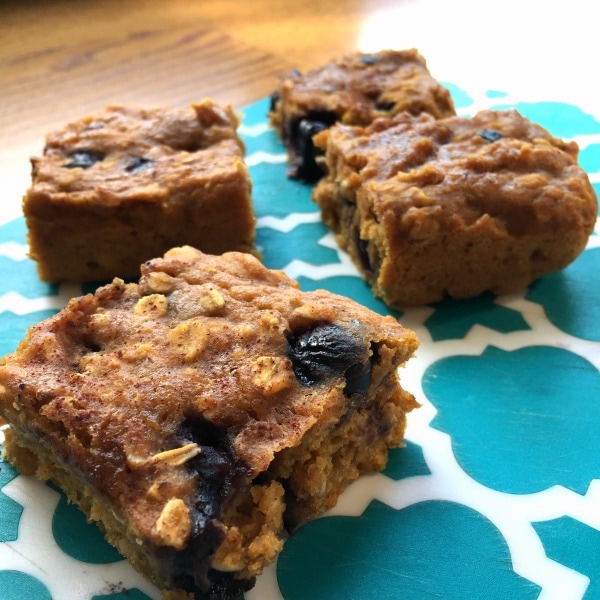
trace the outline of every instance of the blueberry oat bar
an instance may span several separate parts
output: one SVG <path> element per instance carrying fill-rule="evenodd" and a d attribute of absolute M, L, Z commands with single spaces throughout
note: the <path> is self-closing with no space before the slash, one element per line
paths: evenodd
<path fill-rule="evenodd" d="M 426 112 L 438 118 L 455 114 L 453 103 L 448 90 L 434 79 L 427 68 L 425 59 L 414 49 L 400 51 L 386 50 L 372 54 L 356 53 L 328 63 L 305 74 L 295 71 L 284 74 L 281 78 L 278 89 L 273 95 L 270 117 L 288 149 L 289 157 L 288 176 L 312 183 L 322 177 L 324 163 L 312 142 L 312 136 L 336 122 L 358 125 L 366 125 L 378 117 L 394 115 L 404 111 L 414 114 Z"/>
<path fill-rule="evenodd" d="M 120 278 L 90 294 L 73 300 L 57 315 L 31 328 L 16 352 L 0 361 L 0 413 L 11 424 L 6 433 L 7 458 L 23 472 L 54 481 L 92 520 L 97 521 L 107 537 L 137 568 L 173 598 L 239 599 L 262 568 L 278 555 L 286 533 L 333 506 L 344 488 L 363 473 L 384 467 L 390 447 L 401 445 L 407 412 L 417 406 L 414 397 L 400 387 L 398 371 L 418 345 L 414 333 L 350 300 L 322 290 L 304 293 L 281 272 L 268 270 L 251 254 L 208 255 L 184 246 L 143 264 L 140 283 L 124 283 Z"/>
<path fill-rule="evenodd" d="M 468 298 L 488 290 L 497 294 L 514 292 L 547 273 L 565 267 L 583 251 L 597 216 L 597 199 L 588 177 L 578 164 L 578 145 L 561 140 L 514 111 L 483 111 L 471 118 L 451 117 L 437 120 L 426 114 L 415 116 L 404 114 L 385 120 L 377 120 L 367 127 L 339 125 L 317 135 L 314 142 L 325 151 L 330 174 L 313 189 L 313 199 L 320 206 L 323 220 L 334 232 L 340 246 L 347 251 L 376 294 L 392 307 L 435 302 L 445 297 Z"/>
<path fill-rule="evenodd" d="M 100 113 L 83 118 L 48 136 L 42 157 L 32 159 L 32 184 L 24 198 L 23 206 L 29 233 L 30 256 L 37 261 L 40 278 L 47 281 L 111 280 L 115 277 L 137 277 L 141 262 L 162 254 L 172 247 L 190 244 L 208 253 L 218 254 L 228 251 L 253 252 L 255 223 L 251 199 L 251 182 L 243 161 L 244 147 L 236 131 L 238 119 L 231 109 L 206 100 L 185 108 L 145 108 L 110 106 Z"/>

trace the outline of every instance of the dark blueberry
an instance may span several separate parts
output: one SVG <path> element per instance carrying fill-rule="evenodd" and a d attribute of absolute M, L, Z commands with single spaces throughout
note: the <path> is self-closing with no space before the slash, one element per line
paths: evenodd
<path fill-rule="evenodd" d="M 198 490 L 199 508 L 206 514 L 214 515 L 218 514 L 221 503 L 226 500 L 235 487 L 236 483 L 248 475 L 247 469 L 236 458 L 230 446 L 228 437 L 222 429 L 199 417 L 187 417 L 180 426 L 178 439 L 196 443 L 200 448 L 200 453 L 187 463 L 188 467 L 196 476 L 198 480 Z"/>
<path fill-rule="evenodd" d="M 389 112 L 390 111 L 394 108 L 395 104 L 395 102 L 387 101 L 378 101 L 375 103 L 375 107 L 377 110 Z"/>
<path fill-rule="evenodd" d="M 103 153 L 84 150 L 76 150 L 68 155 L 71 161 L 65 165 L 68 168 L 79 168 L 88 169 L 98 162 L 104 160 L 105 156 Z"/>
<path fill-rule="evenodd" d="M 302 119 L 299 124 L 298 129 L 298 149 L 301 156 L 306 161 L 314 155 L 315 148 L 312 139 L 314 136 L 327 128 L 326 124 L 320 121 L 306 119 Z"/>
<path fill-rule="evenodd" d="M 277 103 L 279 102 L 280 98 L 280 92 L 276 91 L 272 93 L 270 97 L 270 101 L 269 112 L 275 112 L 277 107 Z"/>
<path fill-rule="evenodd" d="M 316 157 L 323 154 L 320 150 L 316 148 L 312 140 L 313 136 L 327 128 L 328 125 L 321 121 L 308 119 L 302 119 L 298 124 L 296 135 L 296 150 L 293 162 L 294 166 L 293 171 L 290 175 L 306 182 L 314 182 L 321 178 L 324 174 L 323 169 L 318 163 Z"/>
<path fill-rule="evenodd" d="M 367 361 L 363 363 L 356 363 L 352 365 L 345 371 L 346 385 L 344 389 L 344 392 L 347 397 L 362 397 L 367 392 L 371 379 L 371 361 Z"/>
<path fill-rule="evenodd" d="M 293 78 L 297 78 L 301 76 L 302 74 L 300 70 L 296 69 L 293 69 L 288 72 L 288 76 Z"/>
<path fill-rule="evenodd" d="M 359 237 L 357 239 L 357 252 L 359 261 L 361 266 L 364 273 L 370 277 L 372 277 L 375 275 L 374 270 L 371 263 L 369 252 L 369 242 Z"/>
<path fill-rule="evenodd" d="M 290 340 L 290 356 L 295 374 L 303 384 L 309 386 L 337 375 L 342 375 L 349 365 L 344 363 L 344 358 L 347 354 L 349 349 L 352 351 L 355 342 L 350 333 L 335 325 L 328 324 L 319 326 Z"/>
<path fill-rule="evenodd" d="M 151 168 L 155 165 L 154 161 L 150 159 L 142 157 L 135 157 L 131 162 L 125 169 L 129 174 L 134 174 L 144 169 Z"/>
<path fill-rule="evenodd" d="M 494 142 L 498 140 L 502 137 L 501 133 L 496 130 L 492 129 L 488 129 L 484 130 L 478 131 L 478 135 L 488 142 Z"/>
<path fill-rule="evenodd" d="M 174 584 L 179 588 L 191 593 L 193 598 L 197 600 L 244 600 L 244 592 L 249 591 L 255 584 L 255 578 L 241 579 L 235 578 L 233 573 L 228 573 L 215 570 L 210 568 L 208 560 L 202 563 L 196 563 L 194 566 L 194 571 L 193 575 L 180 573 L 175 575 L 174 580 Z"/>
<path fill-rule="evenodd" d="M 204 479 L 225 481 L 232 468 L 232 463 L 231 459 L 224 450 L 220 450 L 211 446 L 205 445 L 200 445 L 201 452 L 201 456 L 198 457 L 196 467 Z"/>
<path fill-rule="evenodd" d="M 195 501 L 190 512 L 192 519 L 192 531 L 186 551 L 173 553 L 173 561 L 178 585 L 189 591 L 201 590 L 200 598 L 240 598 L 238 591 L 242 583 L 211 570 L 208 558 L 223 540 L 223 532 L 218 520 L 232 493 L 249 474 L 247 470 L 236 458 L 230 446 L 228 437 L 223 429 L 200 417 L 194 416 L 185 418 L 180 426 L 174 446 L 184 443 L 195 442 L 200 448 L 199 454 L 187 462 L 186 466 L 197 482 Z M 225 589 L 230 589 L 233 595 L 224 597 Z"/>
<path fill-rule="evenodd" d="M 179 437 L 190 442 L 196 443 L 200 446 L 207 445 L 215 446 L 224 444 L 225 435 L 223 430 L 211 422 L 196 416 L 192 416 L 184 419 L 179 428 Z"/>
<path fill-rule="evenodd" d="M 363 64 L 367 66 L 375 65 L 377 62 L 377 57 L 371 54 L 367 54 L 362 56 L 361 55 L 360 62 Z"/>
<path fill-rule="evenodd" d="M 323 155 L 322 151 L 314 146 L 312 137 L 319 132 L 334 124 L 336 120 L 335 113 L 324 111 L 311 111 L 305 118 L 297 120 L 286 120 L 283 124 L 282 136 L 290 157 L 288 171 L 288 177 L 310 183 L 315 182 L 324 175 L 324 165 L 316 160 Z"/>
<path fill-rule="evenodd" d="M 235 579 L 232 574 L 211 570 L 209 574 L 212 584 L 206 595 L 206 600 L 243 600 L 245 591 L 249 591 L 254 585 L 256 579 Z"/>
<path fill-rule="evenodd" d="M 363 394 L 368 387 L 370 380 L 370 372 L 371 362 L 368 349 L 347 330 L 332 324 L 325 324 L 316 327 L 298 336 L 290 336 L 289 341 L 290 348 L 289 353 L 295 375 L 303 385 L 311 386 L 329 379 L 342 376 L 346 378 L 345 394 L 348 398 L 356 394 Z"/>

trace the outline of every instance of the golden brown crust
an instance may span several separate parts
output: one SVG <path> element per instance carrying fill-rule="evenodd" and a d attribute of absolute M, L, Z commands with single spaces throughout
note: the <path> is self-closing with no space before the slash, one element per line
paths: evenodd
<path fill-rule="evenodd" d="M 367 125 L 377 118 L 392 116 L 406 111 L 415 115 L 426 112 L 438 118 L 454 115 L 455 111 L 449 91 L 431 76 L 424 58 L 414 49 L 404 50 L 384 50 L 373 54 L 355 53 L 331 61 L 304 74 L 297 71 L 292 71 L 281 76 L 270 118 L 288 147 L 290 154 L 289 176 L 311 181 L 316 180 L 322 174 L 312 162 L 309 154 L 312 147 L 307 134 L 315 133 L 320 127 L 327 127 L 336 122 L 354 125 Z M 318 128 L 301 131 L 303 121 Z"/>
<path fill-rule="evenodd" d="M 218 254 L 230 250 L 253 252 L 255 222 L 250 198 L 251 182 L 243 161 L 244 147 L 236 132 L 238 120 L 230 107 L 222 107 L 207 100 L 187 108 L 147 109 L 114 105 L 97 114 L 86 117 L 48 135 L 43 157 L 33 159 L 32 185 L 24 198 L 23 207 L 29 231 L 30 254 L 37 261 L 40 277 L 45 280 L 96 280 L 137 275 L 140 263 L 178 245 L 192 244 L 208 252 Z"/>
<path fill-rule="evenodd" d="M 454 107 L 449 92 L 432 77 L 427 67 L 425 59 L 414 49 L 400 51 L 386 50 L 371 54 L 365 53 L 354 53 L 331 61 L 304 74 L 294 71 L 282 75 L 278 90 L 280 97 L 272 117 L 279 127 L 283 122 L 301 118 L 312 112 L 330 112 L 336 115 L 336 120 L 346 124 L 367 125 L 377 117 L 394 115 L 406 111 L 416 115 L 426 111 L 437 118 L 454 114 Z"/>
<path fill-rule="evenodd" d="M 63 311 L 31 329 L 15 353 L 0 362 L 0 412 L 11 424 L 19 441 L 8 449 L 18 465 L 16 445 L 42 455 L 47 466 L 30 468 L 59 482 L 84 509 L 101 506 L 92 512 L 103 522 L 108 536 L 142 572 L 149 572 L 163 588 L 190 584 L 180 573 L 201 573 L 197 564 L 244 579 L 254 577 L 280 551 L 284 520 L 293 527 L 331 507 L 347 484 L 363 472 L 383 467 L 389 448 L 401 444 L 407 412 L 416 406 L 413 397 L 399 387 L 397 368 L 412 355 L 417 345 L 416 337 L 390 317 L 382 317 L 347 299 L 322 290 L 304 294 L 283 272 L 270 271 L 251 255 L 236 252 L 214 257 L 185 246 L 144 264 L 139 285 L 116 280 L 92 294 L 72 300 Z M 156 548 L 164 549 L 160 560 L 153 554 Z"/>
<path fill-rule="evenodd" d="M 574 142 L 561 141 L 514 111 L 483 111 L 471 119 L 458 117 L 436 120 L 425 114 L 415 117 L 403 113 L 391 120 L 377 120 L 367 128 L 340 126 L 317 135 L 315 142 L 326 151 L 330 175 L 315 188 L 313 198 L 322 209 L 322 216 L 373 287 L 374 292 L 392 306 L 427 303 L 442 299 L 447 294 L 457 299 L 477 295 L 487 289 L 499 294 L 515 291 L 548 272 L 565 267 L 581 253 L 592 231 L 597 213 L 597 198 L 586 174 L 577 163 L 578 147 Z"/>

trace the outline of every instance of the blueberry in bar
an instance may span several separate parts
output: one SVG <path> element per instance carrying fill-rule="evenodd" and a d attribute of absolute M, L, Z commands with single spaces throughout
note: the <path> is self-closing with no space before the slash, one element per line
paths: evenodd
<path fill-rule="evenodd" d="M 425 59 L 414 49 L 400 51 L 386 50 L 371 54 L 359 53 L 348 55 L 302 74 L 297 69 L 282 75 L 277 89 L 272 96 L 269 117 L 287 147 L 289 156 L 288 176 L 307 182 L 315 182 L 323 176 L 325 164 L 320 149 L 313 144 L 312 137 L 337 122 L 358 125 L 367 125 L 376 118 L 393 115 L 406 111 L 412 114 L 426 112 L 438 118 L 456 114 L 449 91 L 432 77 L 427 67 Z"/>
<path fill-rule="evenodd" d="M 184 108 L 144 108 L 113 105 L 98 113 L 76 121 L 47 136 L 43 156 L 32 159 L 32 183 L 23 200 L 31 257 L 36 261 L 40 278 L 47 281 L 112 280 L 113 276 L 136 277 L 142 262 L 162 254 L 174 246 L 192 245 L 207 253 L 218 254 L 228 251 L 254 252 L 255 220 L 251 199 L 251 183 L 244 161 L 244 146 L 237 133 L 238 120 L 231 108 L 205 100 Z"/>
<path fill-rule="evenodd" d="M 498 295 L 517 291 L 547 273 L 566 267 L 582 252 L 594 228 L 597 212 L 597 197 L 586 173 L 578 164 L 578 144 L 561 140 L 513 110 L 501 111 L 483 111 L 470 118 L 456 116 L 436 119 L 426 113 L 416 116 L 405 113 L 390 119 L 378 119 L 366 127 L 338 125 L 315 136 L 315 142 L 325 153 L 330 173 L 313 190 L 313 200 L 319 205 L 323 220 L 335 234 L 339 245 L 347 251 L 375 294 L 392 307 L 431 303 L 447 298 L 469 298 L 488 290 Z"/>
<path fill-rule="evenodd" d="M 413 355 L 418 343 L 415 335 L 390 316 L 382 317 L 349 299 L 321 290 L 303 293 L 283 272 L 268 270 L 251 254 L 232 252 L 217 257 L 183 246 L 143 264 L 139 283 L 124 283 L 120 278 L 86 296 L 73 299 L 63 311 L 31 328 L 15 352 L 0 361 L 0 414 L 8 423 L 5 447 L 8 460 L 24 473 L 54 481 L 103 531 L 107 539 L 171 598 L 240 599 L 262 569 L 277 557 L 286 536 L 303 523 L 332 507 L 346 486 L 362 474 L 385 467 L 389 448 L 402 445 L 407 413 L 418 405 L 399 383 L 399 368 Z"/>

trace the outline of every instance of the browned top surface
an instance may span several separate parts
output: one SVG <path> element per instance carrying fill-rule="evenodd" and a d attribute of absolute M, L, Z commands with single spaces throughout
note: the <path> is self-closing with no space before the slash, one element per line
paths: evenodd
<path fill-rule="evenodd" d="M 237 118 L 230 106 L 220 106 L 207 100 L 184 108 L 147 108 L 111 106 L 102 111 L 75 121 L 48 135 L 43 156 L 34 160 L 34 185 L 29 194 L 30 199 L 39 194 L 47 195 L 55 202 L 99 202 L 105 205 L 129 200 L 164 201 L 169 199 L 173 189 L 208 181 L 215 185 L 237 173 L 243 181 L 243 144 L 236 134 Z"/>
<path fill-rule="evenodd" d="M 347 184 L 353 187 L 362 186 L 367 195 L 372 189 L 373 208 L 380 218 L 393 220 L 398 231 L 414 229 L 413 234 L 418 238 L 423 219 L 442 221 L 448 229 L 472 225 L 483 215 L 488 215 L 511 235 L 543 231 L 579 231 L 582 242 L 592 232 L 597 210 L 596 196 L 587 176 L 577 163 L 578 148 L 576 144 L 555 138 L 540 126 L 511 111 L 482 111 L 473 118 L 451 117 L 437 121 L 425 114 L 415 117 L 400 115 L 390 122 L 380 120 L 366 128 L 341 126 L 320 134 L 317 142 L 324 147 L 328 144 L 343 161 L 345 173 L 335 173 L 334 178 L 347 177 Z"/>
<path fill-rule="evenodd" d="M 455 113 L 449 92 L 432 77 L 427 67 L 425 59 L 414 49 L 402 50 L 387 50 L 376 53 L 357 53 L 334 59 L 322 66 L 304 73 L 293 71 L 283 76 L 279 90 L 284 104 L 286 117 L 291 119 L 304 116 L 308 113 L 323 111 L 332 113 L 344 122 L 354 124 L 367 124 L 377 115 L 391 115 L 404 111 L 416 114 L 425 111 L 437 117 L 449 116 Z"/>

